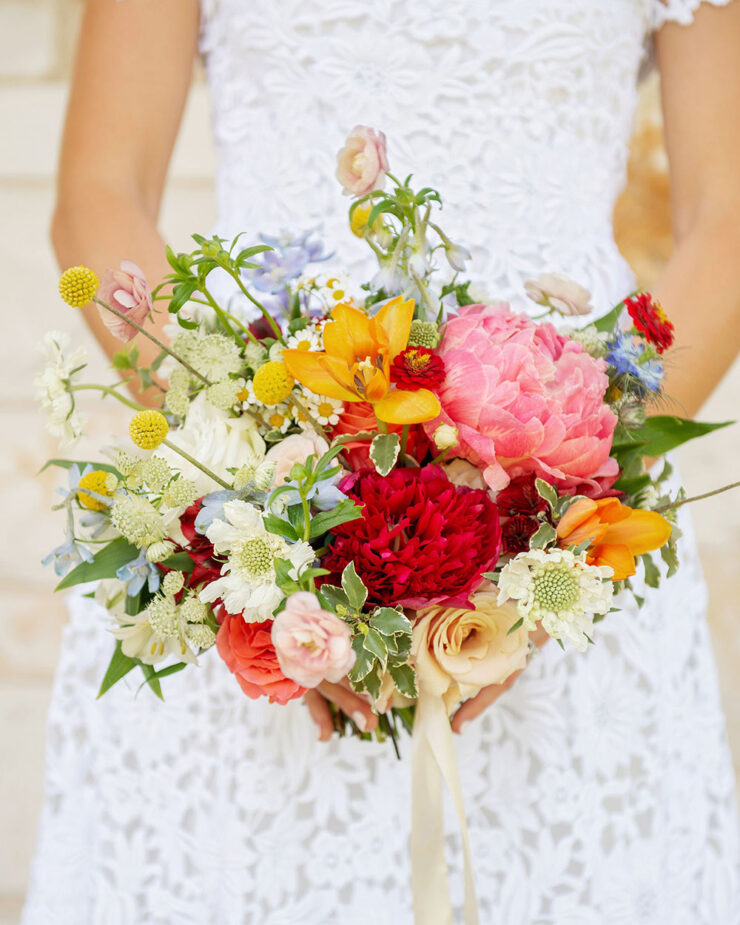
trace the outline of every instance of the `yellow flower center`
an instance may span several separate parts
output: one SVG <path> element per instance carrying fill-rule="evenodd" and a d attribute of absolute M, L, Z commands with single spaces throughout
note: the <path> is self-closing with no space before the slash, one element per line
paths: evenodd
<path fill-rule="evenodd" d="M 268 406 L 278 404 L 288 398 L 295 382 L 288 372 L 284 362 L 280 361 L 270 361 L 259 368 L 253 379 L 254 394 L 258 401 Z"/>
<path fill-rule="evenodd" d="M 327 418 L 331 416 L 334 412 L 334 407 L 330 403 L 326 402 L 322 402 L 318 405 L 318 409 L 319 416 Z"/>
<path fill-rule="evenodd" d="M 102 470 L 94 470 L 82 476 L 78 482 L 77 496 L 80 504 L 89 510 L 100 511 L 106 510 L 107 505 L 103 502 L 91 495 L 90 492 L 111 498 L 112 492 L 107 486 L 109 474 Z"/>
<path fill-rule="evenodd" d="M 654 300 L 653 304 L 656 315 L 661 324 L 665 324 L 668 322 L 668 318 L 660 302 L 656 300 Z"/>
<path fill-rule="evenodd" d="M 164 441 L 167 436 L 169 428 L 168 422 L 161 412 L 154 410 L 146 410 L 137 413 L 132 419 L 129 426 L 129 432 L 132 442 L 141 449 L 147 450 L 156 448 Z"/>
<path fill-rule="evenodd" d="M 296 349 L 306 351 L 310 350 L 311 346 L 311 342 L 308 340 L 301 340 L 296 344 Z"/>
<path fill-rule="evenodd" d="M 75 266 L 65 270 L 59 281 L 59 292 L 63 300 L 72 307 L 81 308 L 92 300 L 99 286 L 99 281 L 93 270 L 83 266 Z"/>
<path fill-rule="evenodd" d="M 268 422 L 272 428 L 276 429 L 280 429 L 285 421 L 285 417 L 281 413 L 277 412 L 270 415 Z"/>
<path fill-rule="evenodd" d="M 403 359 L 406 366 L 410 371 L 417 372 L 423 372 L 429 365 L 431 358 L 429 354 L 422 353 L 416 349 L 408 349 L 405 353 Z"/>

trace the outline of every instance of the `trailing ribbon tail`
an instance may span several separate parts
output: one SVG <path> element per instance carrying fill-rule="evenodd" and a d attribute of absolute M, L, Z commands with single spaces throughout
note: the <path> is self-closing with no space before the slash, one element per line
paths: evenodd
<path fill-rule="evenodd" d="M 448 787 L 458 816 L 464 857 L 464 925 L 479 925 L 479 921 L 470 847 L 462 791 L 450 724 L 442 697 L 421 693 L 417 703 L 413 733 L 412 776 L 411 870 L 415 925 L 454 925 L 454 921 L 445 851 L 445 839 L 442 796 L 442 780 Z"/>

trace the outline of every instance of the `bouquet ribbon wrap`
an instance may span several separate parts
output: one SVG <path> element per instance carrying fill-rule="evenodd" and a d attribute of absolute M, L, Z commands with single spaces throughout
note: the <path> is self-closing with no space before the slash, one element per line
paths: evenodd
<path fill-rule="evenodd" d="M 445 836 L 443 812 L 443 781 L 449 790 L 458 816 L 464 859 L 464 925 L 479 925 L 479 921 L 471 855 L 462 790 L 450 723 L 442 697 L 421 691 L 417 702 L 412 741 L 412 789 L 411 872 L 415 922 L 419 925 L 454 925 L 445 851 Z"/>

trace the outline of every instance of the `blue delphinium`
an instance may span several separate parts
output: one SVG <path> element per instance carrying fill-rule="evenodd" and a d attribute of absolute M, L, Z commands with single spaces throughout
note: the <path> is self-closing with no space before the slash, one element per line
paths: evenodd
<path fill-rule="evenodd" d="M 150 593 L 154 594 L 159 588 L 161 577 L 159 569 L 152 563 L 147 560 L 143 550 L 137 558 L 116 570 L 116 577 L 127 585 L 127 596 L 134 597 L 143 589 L 145 582 Z"/>
<path fill-rule="evenodd" d="M 228 502 L 242 497 L 240 492 L 229 490 L 221 490 L 206 495 L 202 500 L 202 506 L 195 520 L 194 524 L 196 532 L 204 534 L 209 526 L 216 520 L 225 520 L 224 509 L 224 504 Z"/>
<path fill-rule="evenodd" d="M 618 374 L 627 374 L 635 380 L 645 389 L 658 392 L 664 372 L 663 364 L 654 354 L 652 350 L 646 355 L 648 348 L 643 344 L 635 341 L 630 335 L 618 333 L 614 339 L 606 343 L 607 350 L 606 361 L 613 366 Z"/>
<path fill-rule="evenodd" d="M 324 253 L 323 244 L 320 239 L 312 237 L 314 231 L 309 231 L 295 237 L 286 232 L 278 236 L 260 235 L 262 242 L 272 247 L 272 251 L 266 252 L 255 259 L 259 266 L 255 269 L 248 271 L 247 277 L 258 291 L 276 294 L 282 292 L 291 281 L 298 278 L 304 271 L 308 264 L 327 260 L 332 255 Z"/>
<path fill-rule="evenodd" d="M 92 551 L 76 540 L 72 534 L 68 532 L 66 541 L 55 549 L 41 561 L 44 566 L 53 563 L 55 573 L 61 577 L 83 561 L 88 562 L 92 561 L 93 557 Z"/>

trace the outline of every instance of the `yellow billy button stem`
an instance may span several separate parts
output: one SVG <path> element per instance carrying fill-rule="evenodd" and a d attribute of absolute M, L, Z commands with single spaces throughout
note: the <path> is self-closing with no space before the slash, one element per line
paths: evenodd
<path fill-rule="evenodd" d="M 91 302 L 96 293 L 99 286 L 99 281 L 93 270 L 83 266 L 74 266 L 64 271 L 59 281 L 59 292 L 62 299 L 69 305 L 76 308 L 80 308 Z"/>
<path fill-rule="evenodd" d="M 166 446 L 225 489 L 231 490 L 233 486 L 225 481 L 219 476 L 188 453 L 168 440 L 169 425 L 165 416 L 161 412 L 151 409 L 139 411 L 131 420 L 129 427 L 129 432 L 132 442 L 142 450 L 152 450 L 162 445 Z"/>

